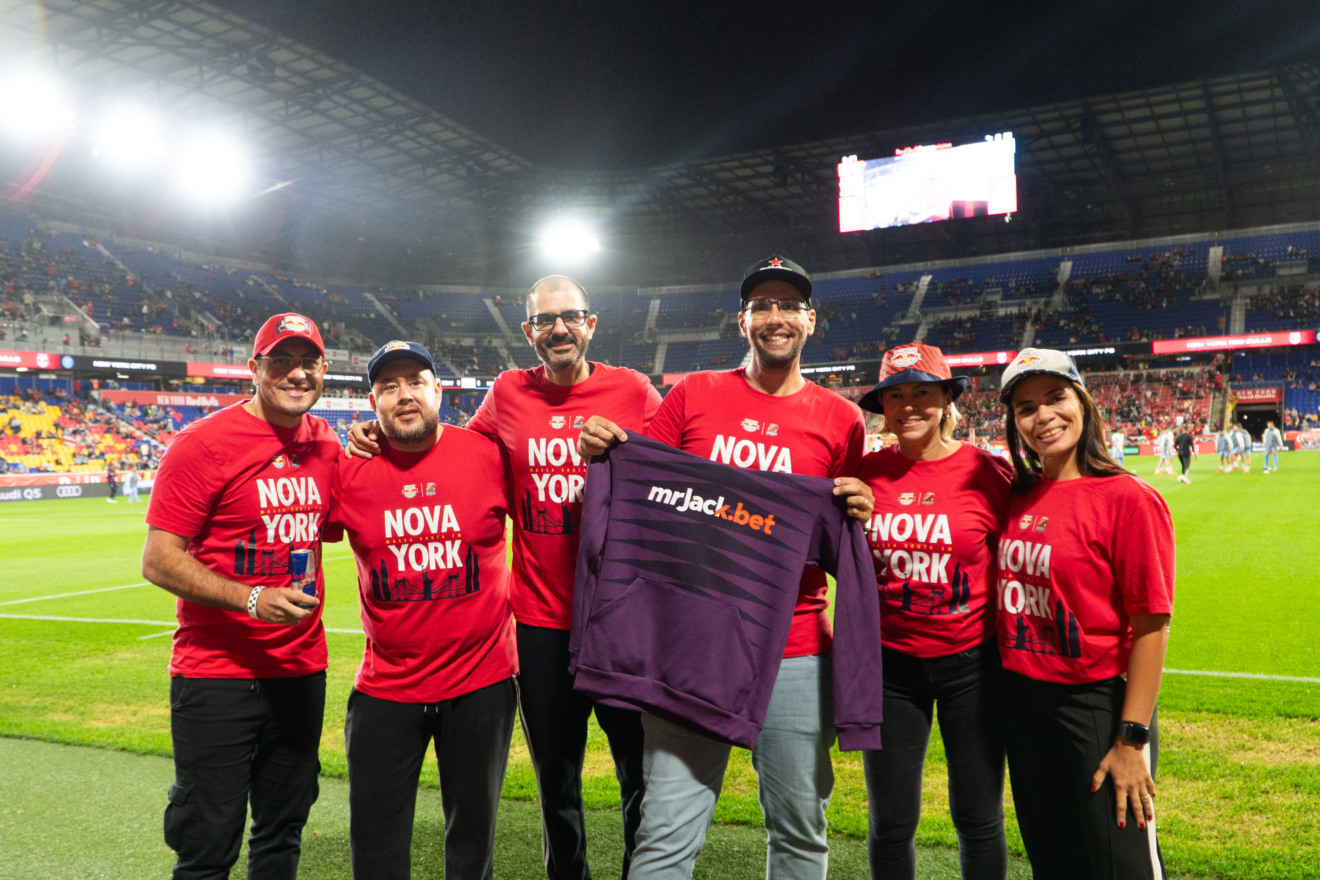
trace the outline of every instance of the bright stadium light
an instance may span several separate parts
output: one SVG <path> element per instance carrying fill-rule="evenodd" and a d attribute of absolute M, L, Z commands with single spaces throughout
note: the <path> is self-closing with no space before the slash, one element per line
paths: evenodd
<path fill-rule="evenodd" d="M 109 108 L 102 118 L 94 138 L 93 155 L 117 172 L 131 174 L 158 167 L 166 152 L 162 126 L 155 114 L 140 105 L 128 104 Z"/>
<path fill-rule="evenodd" d="M 540 247 L 544 256 L 566 263 L 577 262 L 599 251 L 600 243 L 593 230 L 584 221 L 568 218 L 561 218 L 547 226 L 540 237 Z"/>
<path fill-rule="evenodd" d="M 219 205 L 233 202 L 249 194 L 251 172 L 246 151 L 235 139 L 219 131 L 195 132 L 182 142 L 175 167 L 174 184 L 179 193 L 188 199 L 203 205 Z"/>
<path fill-rule="evenodd" d="M 23 143 L 47 141 L 74 129 L 74 97 L 61 82 L 48 73 L 35 69 L 13 69 L 0 76 L 0 130 L 6 138 Z"/>

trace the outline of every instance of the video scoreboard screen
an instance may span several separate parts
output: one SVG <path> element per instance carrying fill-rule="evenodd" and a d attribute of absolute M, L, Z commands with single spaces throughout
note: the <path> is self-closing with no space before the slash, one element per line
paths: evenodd
<path fill-rule="evenodd" d="M 957 146 L 947 143 L 898 148 L 893 157 L 860 161 L 856 156 L 844 157 L 838 166 L 840 232 L 848 232 L 908 225 L 968 217 L 1012 214 L 1018 209 L 1015 164 L 1015 142 L 1011 131 L 987 136 L 981 141 Z"/>

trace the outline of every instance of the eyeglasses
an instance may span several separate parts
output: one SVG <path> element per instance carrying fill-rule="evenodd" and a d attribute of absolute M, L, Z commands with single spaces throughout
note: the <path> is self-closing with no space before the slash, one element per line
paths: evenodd
<path fill-rule="evenodd" d="M 796 315 L 804 313 L 811 308 L 806 300 L 789 298 L 780 299 L 754 298 L 747 301 L 743 304 L 742 310 L 754 314 L 768 314 L 775 306 L 784 315 Z"/>
<path fill-rule="evenodd" d="M 528 317 L 526 321 L 538 331 L 552 330 L 555 326 L 556 322 L 562 320 L 566 328 L 577 328 L 583 326 L 590 315 L 589 310 L 579 309 L 555 313 L 539 313 Z"/>
<path fill-rule="evenodd" d="M 292 371 L 295 366 L 300 367 L 304 372 L 311 373 L 318 372 L 323 366 L 327 366 L 329 362 L 321 356 L 311 356 L 293 357 L 284 355 L 268 356 L 258 356 L 257 360 L 266 360 L 270 369 L 275 372 L 285 374 Z"/>

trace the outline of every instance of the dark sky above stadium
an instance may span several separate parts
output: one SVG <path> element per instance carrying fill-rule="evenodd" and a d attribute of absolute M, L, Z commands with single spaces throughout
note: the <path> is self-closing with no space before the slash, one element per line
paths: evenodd
<path fill-rule="evenodd" d="M 240 0 L 228 8 L 357 68 L 537 163 L 570 168 L 636 168 L 769 146 L 892 128 L 1264 69 L 1320 55 L 1320 23 L 1309 1 L 1078 0 L 1050 3 L 1005 3 L 982 0 L 918 0 L 914 2 L 722 2 L 718 0 L 566 0 L 556 3 L 522 0 Z"/>

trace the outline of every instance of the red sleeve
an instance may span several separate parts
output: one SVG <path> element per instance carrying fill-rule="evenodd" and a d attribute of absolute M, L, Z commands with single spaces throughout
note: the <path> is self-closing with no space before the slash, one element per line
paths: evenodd
<path fill-rule="evenodd" d="M 685 420 L 684 414 L 685 406 L 685 384 L 687 376 L 674 385 L 658 407 L 649 421 L 647 435 L 661 443 L 681 449 L 682 427 Z"/>
<path fill-rule="evenodd" d="M 204 441 L 195 432 L 178 434 L 171 443 L 161 461 L 151 494 L 146 520 L 149 525 L 177 535 L 191 539 L 201 533 L 211 512 L 224 490 L 224 469 Z"/>
<path fill-rule="evenodd" d="M 645 399 L 643 410 L 643 425 L 642 432 L 648 436 L 653 436 L 650 432 L 649 428 L 659 409 L 662 404 L 662 399 L 658 391 L 648 378 L 643 375 L 639 374 L 639 379 Z"/>
<path fill-rule="evenodd" d="M 467 423 L 465 427 L 482 435 L 498 440 L 499 436 L 496 397 L 501 384 L 500 376 L 484 397 L 477 411 Z"/>
<path fill-rule="evenodd" d="M 865 422 L 860 410 L 854 406 L 850 406 L 849 411 L 853 417 L 847 428 L 845 444 L 841 458 L 836 460 L 835 472 L 830 475 L 835 477 L 856 475 L 859 471 L 861 461 L 865 453 L 866 439 Z"/>
<path fill-rule="evenodd" d="M 1124 609 L 1128 614 L 1172 614 L 1175 572 L 1175 540 L 1170 513 L 1162 497 L 1149 484 L 1129 477 L 1138 484 L 1128 505 L 1128 514 L 1114 531 L 1115 540 L 1111 549 L 1115 576 L 1123 597 Z"/>
<path fill-rule="evenodd" d="M 342 506 L 341 501 L 342 494 L 343 470 L 349 465 L 345 456 L 341 455 L 336 459 L 334 472 L 331 483 L 331 489 L 329 503 L 329 511 L 321 530 L 321 542 L 334 543 L 342 541 L 344 537 L 344 528 L 341 517 Z"/>

